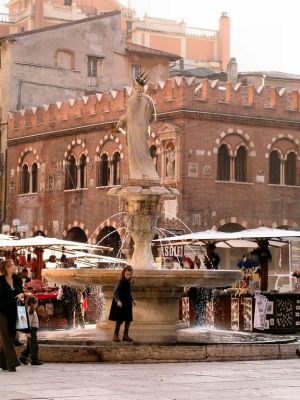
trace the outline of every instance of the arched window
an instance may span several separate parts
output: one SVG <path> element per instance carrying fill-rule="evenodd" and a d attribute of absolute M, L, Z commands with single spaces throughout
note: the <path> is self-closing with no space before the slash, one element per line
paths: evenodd
<path fill-rule="evenodd" d="M 291 152 L 290 152 L 287 157 L 287 159 L 285 163 L 285 184 L 288 185 L 296 185 L 296 157 L 295 153 Z"/>
<path fill-rule="evenodd" d="M 234 170 L 235 168 L 235 181 L 240 182 L 246 182 L 247 178 L 247 151 L 242 145 L 238 150 L 235 159 Z"/>
<path fill-rule="evenodd" d="M 152 145 L 150 148 L 150 155 L 153 160 L 155 166 L 156 172 L 157 170 L 157 158 L 158 160 L 157 150 L 156 146 Z"/>
<path fill-rule="evenodd" d="M 108 155 L 106 154 L 102 154 L 100 161 L 99 174 L 99 186 L 108 186 L 109 184 L 109 177 L 110 173 L 109 166 Z"/>
<path fill-rule="evenodd" d="M 72 155 L 70 155 L 67 162 L 66 169 L 66 175 L 65 186 L 67 190 L 74 189 L 76 189 L 77 175 L 77 170 L 75 157 Z"/>
<path fill-rule="evenodd" d="M 113 157 L 112 164 L 112 169 L 113 177 L 112 175 L 113 181 L 113 185 L 120 185 L 120 153 L 116 152 Z"/>
<path fill-rule="evenodd" d="M 86 169 L 87 165 L 87 160 L 85 155 L 83 154 L 80 158 L 80 163 L 79 167 L 80 173 L 80 188 L 84 188 L 87 187 L 86 177 L 87 173 Z"/>
<path fill-rule="evenodd" d="M 280 157 L 278 152 L 274 150 L 270 153 L 269 170 L 269 183 L 272 184 L 280 184 Z"/>
<path fill-rule="evenodd" d="M 24 194 L 29 193 L 30 187 L 30 178 L 29 169 L 27 164 L 24 164 L 22 167 L 21 187 L 21 193 Z"/>
<path fill-rule="evenodd" d="M 37 163 L 33 163 L 32 166 L 32 193 L 37 193 L 38 189 L 38 168 Z"/>
<path fill-rule="evenodd" d="M 218 166 L 217 179 L 223 181 L 229 181 L 230 179 L 230 161 L 229 152 L 227 146 L 224 144 L 220 146 L 218 153 Z"/>

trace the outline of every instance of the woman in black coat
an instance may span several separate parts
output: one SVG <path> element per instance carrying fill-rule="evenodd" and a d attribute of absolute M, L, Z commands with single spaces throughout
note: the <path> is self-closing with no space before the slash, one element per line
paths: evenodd
<path fill-rule="evenodd" d="M 0 262 L 0 334 L 1 338 L 0 351 L 0 368 L 11 372 L 15 372 L 17 366 L 21 365 L 19 361 L 15 350 L 14 343 L 16 333 L 17 311 L 17 301 L 24 301 L 24 296 L 21 279 L 16 274 L 16 267 L 13 260 L 9 259 Z"/>
<path fill-rule="evenodd" d="M 129 330 L 130 324 L 133 319 L 132 312 L 132 304 L 136 304 L 132 296 L 131 291 L 131 281 L 133 273 L 133 270 L 131 266 L 127 265 L 127 266 L 123 268 L 120 279 L 117 283 L 114 292 L 112 303 L 109 316 L 109 320 L 116 321 L 113 339 L 116 342 L 120 342 L 119 333 L 122 322 L 125 322 L 125 326 L 124 330 L 123 341 L 133 342 L 133 339 L 129 337 Z"/>

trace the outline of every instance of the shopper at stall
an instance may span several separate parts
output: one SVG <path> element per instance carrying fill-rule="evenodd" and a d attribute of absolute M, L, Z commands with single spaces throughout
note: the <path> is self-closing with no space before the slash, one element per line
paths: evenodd
<path fill-rule="evenodd" d="M 62 285 L 62 293 L 61 297 L 63 309 L 63 312 L 68 324 L 69 329 L 74 327 L 74 316 L 75 310 L 77 307 L 77 302 L 78 302 L 76 289 L 72 287 L 66 285 Z"/>
<path fill-rule="evenodd" d="M 29 277 L 29 273 L 27 268 L 23 268 L 21 274 L 22 285 L 23 287 L 24 289 L 24 287 L 27 283 L 31 281 L 31 278 Z"/>
<path fill-rule="evenodd" d="M 219 263 L 220 263 L 220 259 L 219 255 L 215 252 L 216 246 L 214 243 L 208 243 L 206 246 L 206 254 L 204 257 L 204 264 L 207 269 L 218 269 Z"/>
<path fill-rule="evenodd" d="M 26 305 L 28 314 L 30 329 L 30 333 L 26 333 L 27 339 L 27 344 L 26 349 L 22 351 L 20 359 L 21 363 L 26 365 L 28 362 L 28 358 L 30 354 L 31 357 L 31 365 L 41 365 L 44 363 L 38 359 L 38 345 L 37 332 L 39 327 L 39 323 L 38 316 L 36 310 L 38 306 L 38 299 L 33 296 L 29 296 L 26 300 Z"/>
<path fill-rule="evenodd" d="M 125 322 L 125 326 L 124 330 L 123 341 L 132 342 L 133 340 L 129 335 L 129 330 L 130 324 L 133 319 L 132 310 L 132 304 L 136 304 L 131 292 L 131 280 L 133 275 L 133 271 L 132 266 L 128 265 L 122 269 L 121 277 L 117 283 L 114 291 L 112 303 L 110 312 L 109 316 L 109 320 L 116 321 L 114 333 L 113 337 L 113 341 L 120 342 L 119 335 L 120 328 L 122 323 Z"/>
<path fill-rule="evenodd" d="M 24 301 L 24 296 L 21 279 L 16 274 L 16 267 L 12 259 L 8 259 L 0 262 L 0 333 L 1 337 L 0 352 L 0 368 L 11 372 L 15 372 L 17 367 L 21 365 L 19 361 L 15 350 L 14 343 L 16 333 L 17 311 L 17 301 Z"/>

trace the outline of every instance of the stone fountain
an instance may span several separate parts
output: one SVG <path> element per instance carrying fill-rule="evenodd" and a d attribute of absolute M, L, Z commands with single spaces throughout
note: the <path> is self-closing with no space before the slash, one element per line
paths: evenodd
<path fill-rule="evenodd" d="M 158 269 L 154 262 L 151 246 L 164 198 L 173 198 L 180 194 L 176 189 L 163 187 L 149 152 L 148 139 L 148 126 L 155 117 L 155 107 L 152 98 L 143 92 L 146 81 L 143 76 L 139 76 L 134 85 L 134 91 L 128 100 L 126 114 L 118 121 L 117 130 L 126 134 L 128 149 L 129 175 L 128 183 L 122 187 L 113 188 L 108 191 L 108 196 L 118 196 L 123 199 L 126 213 L 125 221 L 134 243 L 134 252 L 130 263 L 134 269 L 133 286 L 133 295 L 137 302 L 134 312 L 134 321 L 131 327 L 131 334 L 140 341 L 160 342 L 164 343 L 176 340 L 177 328 L 184 326 L 179 321 L 179 308 L 178 301 L 182 294 L 184 287 L 191 286 L 214 288 L 228 286 L 241 279 L 241 271 L 217 270 L 170 270 Z M 43 270 L 43 277 L 52 283 L 75 285 L 90 284 L 101 285 L 106 301 L 105 312 L 106 318 L 109 313 L 114 287 L 120 275 L 120 270 L 81 269 L 68 270 Z M 107 333 L 107 339 L 111 340 L 114 324 L 107 320 L 98 325 L 100 329 Z"/>

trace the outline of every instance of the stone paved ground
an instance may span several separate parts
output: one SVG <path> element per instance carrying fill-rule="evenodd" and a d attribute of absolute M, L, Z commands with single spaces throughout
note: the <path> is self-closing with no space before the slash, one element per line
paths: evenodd
<path fill-rule="evenodd" d="M 97 363 L 89 364 L 59 364 L 51 363 L 40 366 L 20 366 L 16 374 L 0 370 L 0 400 L 7 400 L 130 400 L 233 400 L 247 399 L 256 400 L 300 400 L 300 359 L 290 360 L 239 362 L 219 362 L 167 364 L 106 364 Z"/>

